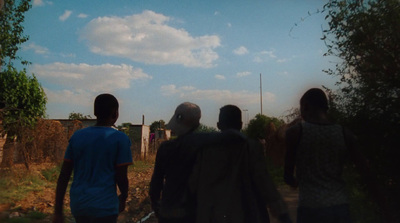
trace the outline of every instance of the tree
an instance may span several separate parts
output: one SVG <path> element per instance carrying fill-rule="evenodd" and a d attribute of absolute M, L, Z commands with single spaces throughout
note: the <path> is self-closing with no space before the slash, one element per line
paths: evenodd
<path fill-rule="evenodd" d="M 17 59 L 20 60 L 22 59 L 16 55 L 20 45 L 25 42 L 30 38 L 23 34 L 23 23 L 25 18 L 23 14 L 31 8 L 30 0 L 21 0 L 17 1 L 13 0 L 4 0 L 3 4 L 0 10 L 0 25 L 1 29 L 0 36 L 0 64 L 1 70 L 6 70 L 9 66 L 13 66 L 12 61 Z M 20 62 L 23 64 L 27 64 L 29 63 L 23 60 Z"/>
<path fill-rule="evenodd" d="M 257 139 L 267 139 L 267 138 L 271 133 L 275 132 L 277 128 L 284 124 L 283 120 L 278 119 L 274 117 L 269 117 L 264 115 L 258 114 L 257 114 L 254 119 L 250 120 L 250 121 L 246 129 L 244 129 L 244 133 L 250 138 Z"/>
<path fill-rule="evenodd" d="M 69 115 L 68 119 L 73 120 L 89 119 L 93 118 L 89 115 L 84 115 L 81 113 L 73 112 L 72 111 Z"/>
<path fill-rule="evenodd" d="M 23 31 L 24 13 L 31 8 L 30 0 L 3 0 L 0 10 L 0 25 L 1 29 L 0 36 L 0 101 L 4 102 L 6 107 L 2 112 L 3 126 L 7 136 L 6 142 L 3 149 L 3 157 L 2 166 L 11 166 L 13 163 L 13 158 L 14 148 L 13 144 L 14 140 L 27 141 L 25 137 L 29 137 L 28 142 L 32 138 L 23 133 L 27 132 L 25 128 L 32 128 L 36 122 L 38 118 L 44 116 L 45 112 L 45 107 L 47 99 L 42 87 L 34 75 L 28 76 L 25 69 L 18 71 L 13 65 L 13 60 L 20 60 L 24 66 L 29 63 L 16 55 L 20 45 L 28 40 L 28 36 L 23 35 Z"/>
<path fill-rule="evenodd" d="M 129 135 L 129 131 L 130 127 L 132 124 L 133 123 L 122 123 L 122 124 L 118 126 L 118 130 L 122 131 L 123 132 L 127 135 Z"/>
<path fill-rule="evenodd" d="M 214 127 L 210 127 L 203 124 L 200 124 L 198 128 L 197 127 L 196 132 L 208 133 L 217 132 L 218 130 Z"/>
<path fill-rule="evenodd" d="M 0 72 L 0 101 L 4 101 L 6 106 L 2 111 L 3 121 L 3 126 L 7 136 L 3 151 L 3 157 L 2 166 L 11 166 L 13 163 L 13 156 L 14 150 L 13 143 L 15 139 L 21 140 L 21 135 L 23 132 L 23 128 L 28 127 L 33 127 L 39 117 L 43 117 L 45 115 L 46 103 L 47 99 L 43 89 L 35 76 L 28 76 L 25 70 L 19 72 L 12 68 L 11 70 Z"/>
<path fill-rule="evenodd" d="M 163 129 L 167 128 L 165 126 L 165 122 L 164 120 L 160 120 L 158 121 L 154 121 L 150 126 L 150 132 L 152 133 L 156 133 L 154 132 L 158 129 Z"/>
<path fill-rule="evenodd" d="M 323 7 L 330 28 L 324 30 L 324 37 L 328 50 L 326 55 L 338 57 L 340 60 L 334 69 L 328 69 L 326 73 L 340 77 L 338 82 L 339 90 L 335 91 L 329 90 L 329 97 L 333 102 L 331 106 L 338 120 L 352 129 L 358 137 L 360 145 L 377 171 L 385 187 L 391 195 L 394 207 L 400 208 L 398 202 L 400 198 L 400 178 L 397 172 L 400 168 L 398 160 L 400 144 L 400 32 L 400 0 L 375 0 L 365 1 L 331 0 Z"/>

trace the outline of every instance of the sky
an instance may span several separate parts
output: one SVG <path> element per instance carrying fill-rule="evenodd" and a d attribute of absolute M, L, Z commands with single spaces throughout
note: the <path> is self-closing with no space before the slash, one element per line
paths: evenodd
<path fill-rule="evenodd" d="M 58 1 L 32 0 L 32 7 L 26 14 L 23 32 L 31 38 L 20 47 L 19 56 L 33 63 L 27 67 L 28 72 L 35 74 L 47 94 L 47 117 L 53 119 L 67 119 L 71 112 L 77 112 L 93 117 L 93 100 L 100 93 L 110 93 L 116 96 L 120 104 L 120 116 L 117 124 L 126 123 L 141 124 L 143 115 L 145 126 L 161 119 L 168 122 L 178 104 L 188 101 L 200 106 L 202 113 L 201 123 L 216 128 L 219 110 L 225 104 L 233 104 L 242 109 L 243 121 L 245 125 L 257 114 L 261 113 L 268 116 L 283 117 L 291 108 L 298 107 L 299 98 L 308 88 L 326 86 L 334 89 L 337 78 L 325 74 L 322 70 L 334 67 L 333 58 L 323 56 L 327 49 L 322 39 L 322 28 L 328 28 L 323 14 L 315 13 L 322 8 L 325 1 L 315 0 L 252 0 L 248 1 L 228 0 L 213 1 L 207 0 L 180 1 L 176 0 L 108 0 L 98 1 L 78 0 Z"/>

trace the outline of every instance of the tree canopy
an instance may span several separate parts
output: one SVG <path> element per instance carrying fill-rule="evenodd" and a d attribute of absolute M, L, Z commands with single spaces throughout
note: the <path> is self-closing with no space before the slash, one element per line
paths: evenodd
<path fill-rule="evenodd" d="M 25 18 L 24 13 L 31 8 L 30 0 L 21 0 L 17 1 L 13 0 L 5 0 L 0 11 L 0 30 L 1 28 L 0 36 L 0 64 L 1 70 L 8 69 L 9 66 L 13 66 L 13 61 L 18 59 L 21 60 L 21 58 L 17 56 L 17 52 L 21 44 L 27 41 L 30 38 L 22 33 L 24 29 L 23 24 Z M 26 64 L 29 62 L 22 60 L 22 64 Z"/>
<path fill-rule="evenodd" d="M 163 120 L 160 120 L 152 122 L 152 124 L 150 126 L 150 132 L 152 133 L 156 133 L 154 132 L 158 129 L 164 129 L 166 124 L 165 125 L 165 121 Z"/>
<path fill-rule="evenodd" d="M 71 112 L 69 115 L 68 119 L 73 120 L 87 119 L 91 119 L 92 117 L 89 115 L 85 115 L 81 113 L 77 112 Z"/>
<path fill-rule="evenodd" d="M 273 132 L 282 125 L 284 124 L 283 120 L 273 117 L 269 117 L 265 115 L 257 114 L 254 119 L 250 120 L 249 124 L 247 126 L 245 130 L 244 128 L 244 132 L 249 138 L 258 139 L 265 139 Z"/>
<path fill-rule="evenodd" d="M 398 210 L 400 195 L 400 178 L 398 172 L 400 166 L 398 161 L 400 144 L 400 19 L 400 0 L 374 0 L 366 1 L 330 0 L 323 8 L 329 25 L 328 29 L 324 30 L 324 39 L 328 48 L 326 56 L 334 56 L 340 59 L 335 68 L 325 71 L 330 75 L 338 76 L 340 79 L 337 84 L 339 90 L 335 91 L 329 90 L 329 96 L 332 101 L 331 107 L 338 121 L 346 125 L 358 136 L 360 146 L 376 169 L 386 188 L 394 199 Z"/>

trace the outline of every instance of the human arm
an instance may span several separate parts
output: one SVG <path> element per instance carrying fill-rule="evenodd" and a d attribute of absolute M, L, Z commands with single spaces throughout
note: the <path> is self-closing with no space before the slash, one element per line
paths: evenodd
<path fill-rule="evenodd" d="M 156 216 L 158 217 L 159 212 L 159 208 L 161 197 L 161 192 L 163 189 L 164 175 L 164 171 L 162 163 L 163 159 L 162 154 L 164 149 L 165 143 L 164 145 L 162 144 L 158 150 L 156 155 L 156 159 L 154 168 L 153 173 L 150 184 L 149 194 L 151 202 L 151 206 L 154 211 Z"/>
<path fill-rule="evenodd" d="M 68 187 L 68 183 L 73 170 L 73 162 L 69 160 L 65 160 L 63 163 L 57 183 L 56 191 L 55 210 L 54 214 L 53 223 L 62 223 L 64 222 L 63 217 L 64 219 L 63 212 L 63 203 L 67 187 Z"/>
<path fill-rule="evenodd" d="M 119 213 L 120 213 L 125 210 L 126 202 L 128 196 L 129 182 L 127 175 L 127 173 L 128 165 L 120 165 L 116 167 L 116 182 L 120 192 L 119 199 Z"/>
<path fill-rule="evenodd" d="M 300 124 L 296 124 L 287 130 L 285 136 L 286 152 L 285 156 L 284 175 L 284 182 L 294 188 L 297 188 L 298 184 L 297 180 L 294 176 L 295 165 L 296 159 L 296 152 L 297 146 L 299 142 L 301 134 L 301 126 Z"/>
<path fill-rule="evenodd" d="M 263 150 L 260 144 L 255 142 L 250 142 L 250 168 L 252 180 L 254 184 L 254 188 L 260 199 L 261 197 L 262 202 L 265 206 L 265 211 L 267 212 L 268 208 L 272 215 L 278 219 L 282 223 L 288 223 L 292 222 L 289 216 L 287 207 L 275 185 L 273 182 L 271 177 L 268 172 L 266 160 L 264 155 Z"/>

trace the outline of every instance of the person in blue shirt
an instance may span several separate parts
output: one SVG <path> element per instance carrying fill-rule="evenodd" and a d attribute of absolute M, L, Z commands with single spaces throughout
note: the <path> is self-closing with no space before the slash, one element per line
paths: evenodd
<path fill-rule="evenodd" d="M 53 221 L 55 223 L 60 223 L 64 222 L 63 209 L 63 201 L 71 174 L 74 173 L 73 182 L 70 191 L 70 203 L 71 211 L 77 223 L 117 223 L 118 214 L 124 210 L 128 193 L 129 182 L 127 176 L 127 167 L 133 163 L 130 147 L 131 142 L 127 135 L 117 130 L 112 127 L 115 123 L 119 116 L 118 109 L 119 105 L 117 100 L 112 94 L 101 94 L 96 97 L 94 104 L 94 113 L 97 118 L 96 125 L 76 131 L 70 139 L 65 155 L 64 160 L 57 184 L 55 210 Z M 117 185 L 121 194 L 117 195 Z"/>

